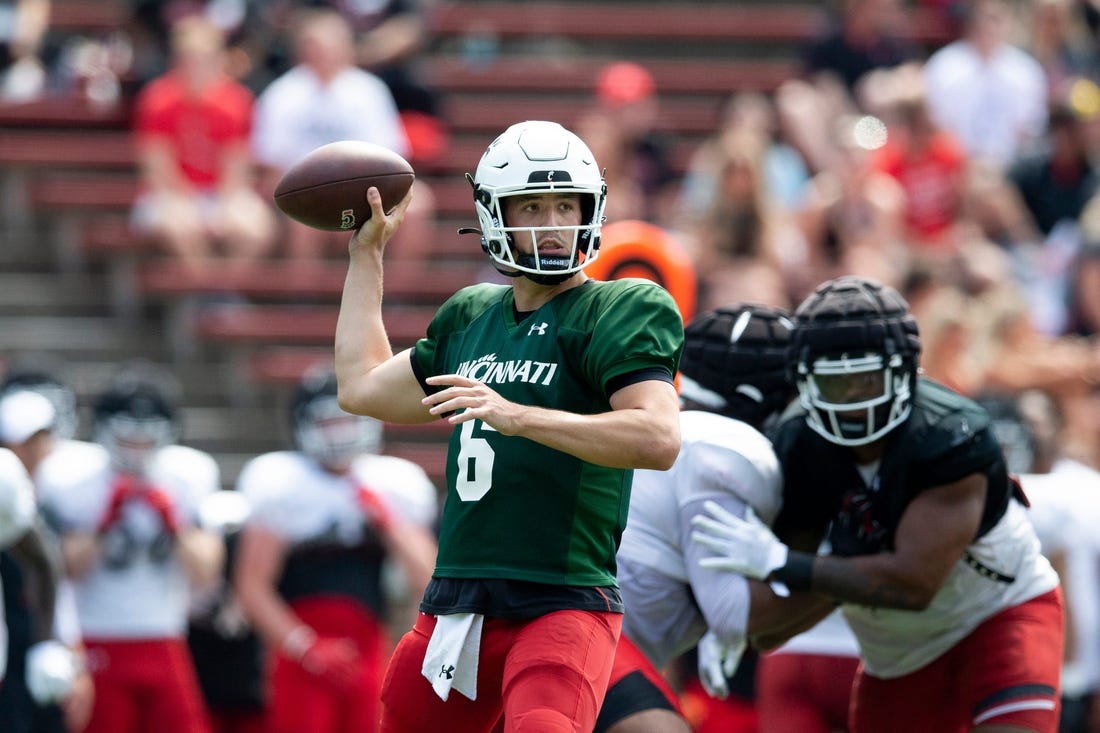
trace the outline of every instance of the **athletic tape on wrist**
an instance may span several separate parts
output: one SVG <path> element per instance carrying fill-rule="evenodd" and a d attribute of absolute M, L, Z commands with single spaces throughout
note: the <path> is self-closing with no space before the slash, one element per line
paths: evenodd
<path fill-rule="evenodd" d="M 781 583 L 791 590 L 796 591 L 807 591 L 812 588 L 813 568 L 816 555 L 803 552 L 790 551 L 785 565 L 775 570 L 768 579 Z"/>

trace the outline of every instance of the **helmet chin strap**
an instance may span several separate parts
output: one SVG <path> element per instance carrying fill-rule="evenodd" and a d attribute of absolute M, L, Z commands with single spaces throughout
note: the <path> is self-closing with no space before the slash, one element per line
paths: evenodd
<path fill-rule="evenodd" d="M 533 254 L 520 254 L 516 258 L 519 264 L 530 269 L 543 269 L 543 272 L 536 273 L 521 271 L 516 271 L 516 275 L 521 275 L 538 284 L 545 285 L 556 285 L 565 281 L 577 273 L 573 272 L 555 273 L 551 270 L 546 270 L 546 265 L 551 261 L 561 262 L 564 258 L 544 258 L 537 260 Z"/>

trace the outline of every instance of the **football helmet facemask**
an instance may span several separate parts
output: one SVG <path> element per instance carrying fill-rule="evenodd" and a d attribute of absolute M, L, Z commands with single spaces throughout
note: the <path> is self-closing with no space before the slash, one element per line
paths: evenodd
<path fill-rule="evenodd" d="M 782 309 L 756 304 L 744 304 L 705 312 L 692 319 L 685 328 L 685 342 L 680 364 L 680 396 L 683 401 L 697 404 L 709 410 L 747 423 L 762 430 L 770 418 L 785 407 L 793 393 L 787 374 L 787 353 L 792 325 L 789 315 Z"/>
<path fill-rule="evenodd" d="M 823 284 L 800 305 L 795 314 L 790 353 L 794 381 L 810 427 L 831 443 L 846 446 L 866 445 L 880 439 L 907 419 L 911 411 L 921 346 L 916 322 L 902 296 L 894 289 L 864 278 L 845 276 Z"/>
<path fill-rule="evenodd" d="M 326 468 L 342 470 L 356 457 L 362 454 L 379 452 L 382 440 L 382 423 L 376 419 L 347 413 L 338 405 L 336 376 L 330 371 L 315 371 L 307 374 L 300 383 L 292 401 L 291 418 L 294 442 L 299 450 Z"/>
<path fill-rule="evenodd" d="M 124 374 L 99 396 L 94 407 L 95 429 L 95 440 L 106 448 L 111 458 L 112 466 L 119 472 L 140 476 L 145 475 L 151 460 L 160 449 L 177 441 L 180 431 L 178 403 L 166 388 L 154 381 L 138 376 Z"/>
<path fill-rule="evenodd" d="M 606 185 L 592 153 L 580 138 L 556 122 L 528 121 L 512 125 L 490 144 L 480 161 L 473 177 L 467 176 L 474 190 L 474 200 L 482 237 L 482 248 L 492 259 L 497 270 L 510 277 L 524 276 L 541 284 L 554 284 L 564 281 L 597 258 L 606 196 Z M 511 227 L 505 222 L 502 201 L 505 197 L 541 193 L 577 193 L 581 197 L 582 219 L 580 225 L 571 227 Z M 538 253 L 537 236 L 540 231 L 572 231 L 572 245 L 567 256 L 543 256 Z M 520 252 L 516 246 L 516 236 L 531 238 L 533 250 L 530 254 Z"/>

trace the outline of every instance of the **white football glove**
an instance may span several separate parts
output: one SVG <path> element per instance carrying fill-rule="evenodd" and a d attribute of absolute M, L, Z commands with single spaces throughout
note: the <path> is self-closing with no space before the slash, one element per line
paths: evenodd
<path fill-rule="evenodd" d="M 777 539 L 768 527 L 757 518 L 751 507 L 747 509 L 744 520 L 729 512 L 713 501 L 704 502 L 705 514 L 696 514 L 691 521 L 696 530 L 692 532 L 692 540 L 715 552 L 716 556 L 703 558 L 698 562 L 701 567 L 730 571 L 758 580 L 765 580 L 773 572 L 787 563 L 788 547 Z M 779 595 L 786 595 L 786 587 L 773 583 L 773 590 Z"/>
<path fill-rule="evenodd" d="M 709 629 L 700 640 L 697 645 L 698 669 L 699 679 L 709 696 L 723 700 L 729 696 L 728 680 L 736 671 L 740 660 L 746 646 L 744 640 L 736 644 L 727 644 Z"/>
<path fill-rule="evenodd" d="M 26 685 L 33 699 L 40 705 L 44 705 L 60 701 L 67 696 L 72 689 L 78 668 L 74 654 L 67 646 L 56 640 L 46 640 L 35 644 L 28 649 L 26 661 Z"/>

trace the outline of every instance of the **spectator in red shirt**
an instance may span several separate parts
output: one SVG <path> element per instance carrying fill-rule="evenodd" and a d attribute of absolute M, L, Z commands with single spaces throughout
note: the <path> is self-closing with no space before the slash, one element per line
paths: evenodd
<path fill-rule="evenodd" d="M 132 213 L 134 229 L 166 248 L 191 270 L 202 271 L 212 266 L 219 251 L 229 263 L 244 264 L 267 254 L 274 241 L 273 213 L 254 188 L 249 143 L 254 98 L 250 91 L 225 73 L 225 42 L 221 30 L 198 15 L 183 18 L 173 27 L 171 38 L 173 63 L 169 71 L 147 84 L 137 96 L 134 129 L 143 186 Z"/>
<path fill-rule="evenodd" d="M 951 134 L 938 127 L 930 118 L 918 72 L 911 69 L 912 75 L 901 69 L 891 74 L 895 79 L 892 86 L 901 89 L 886 112 L 889 118 L 889 133 L 883 146 L 873 153 L 872 166 L 897 180 L 906 194 L 905 218 L 906 235 L 916 257 L 943 259 L 955 250 L 952 238 L 953 227 L 961 212 L 968 159 L 958 140 Z"/>

